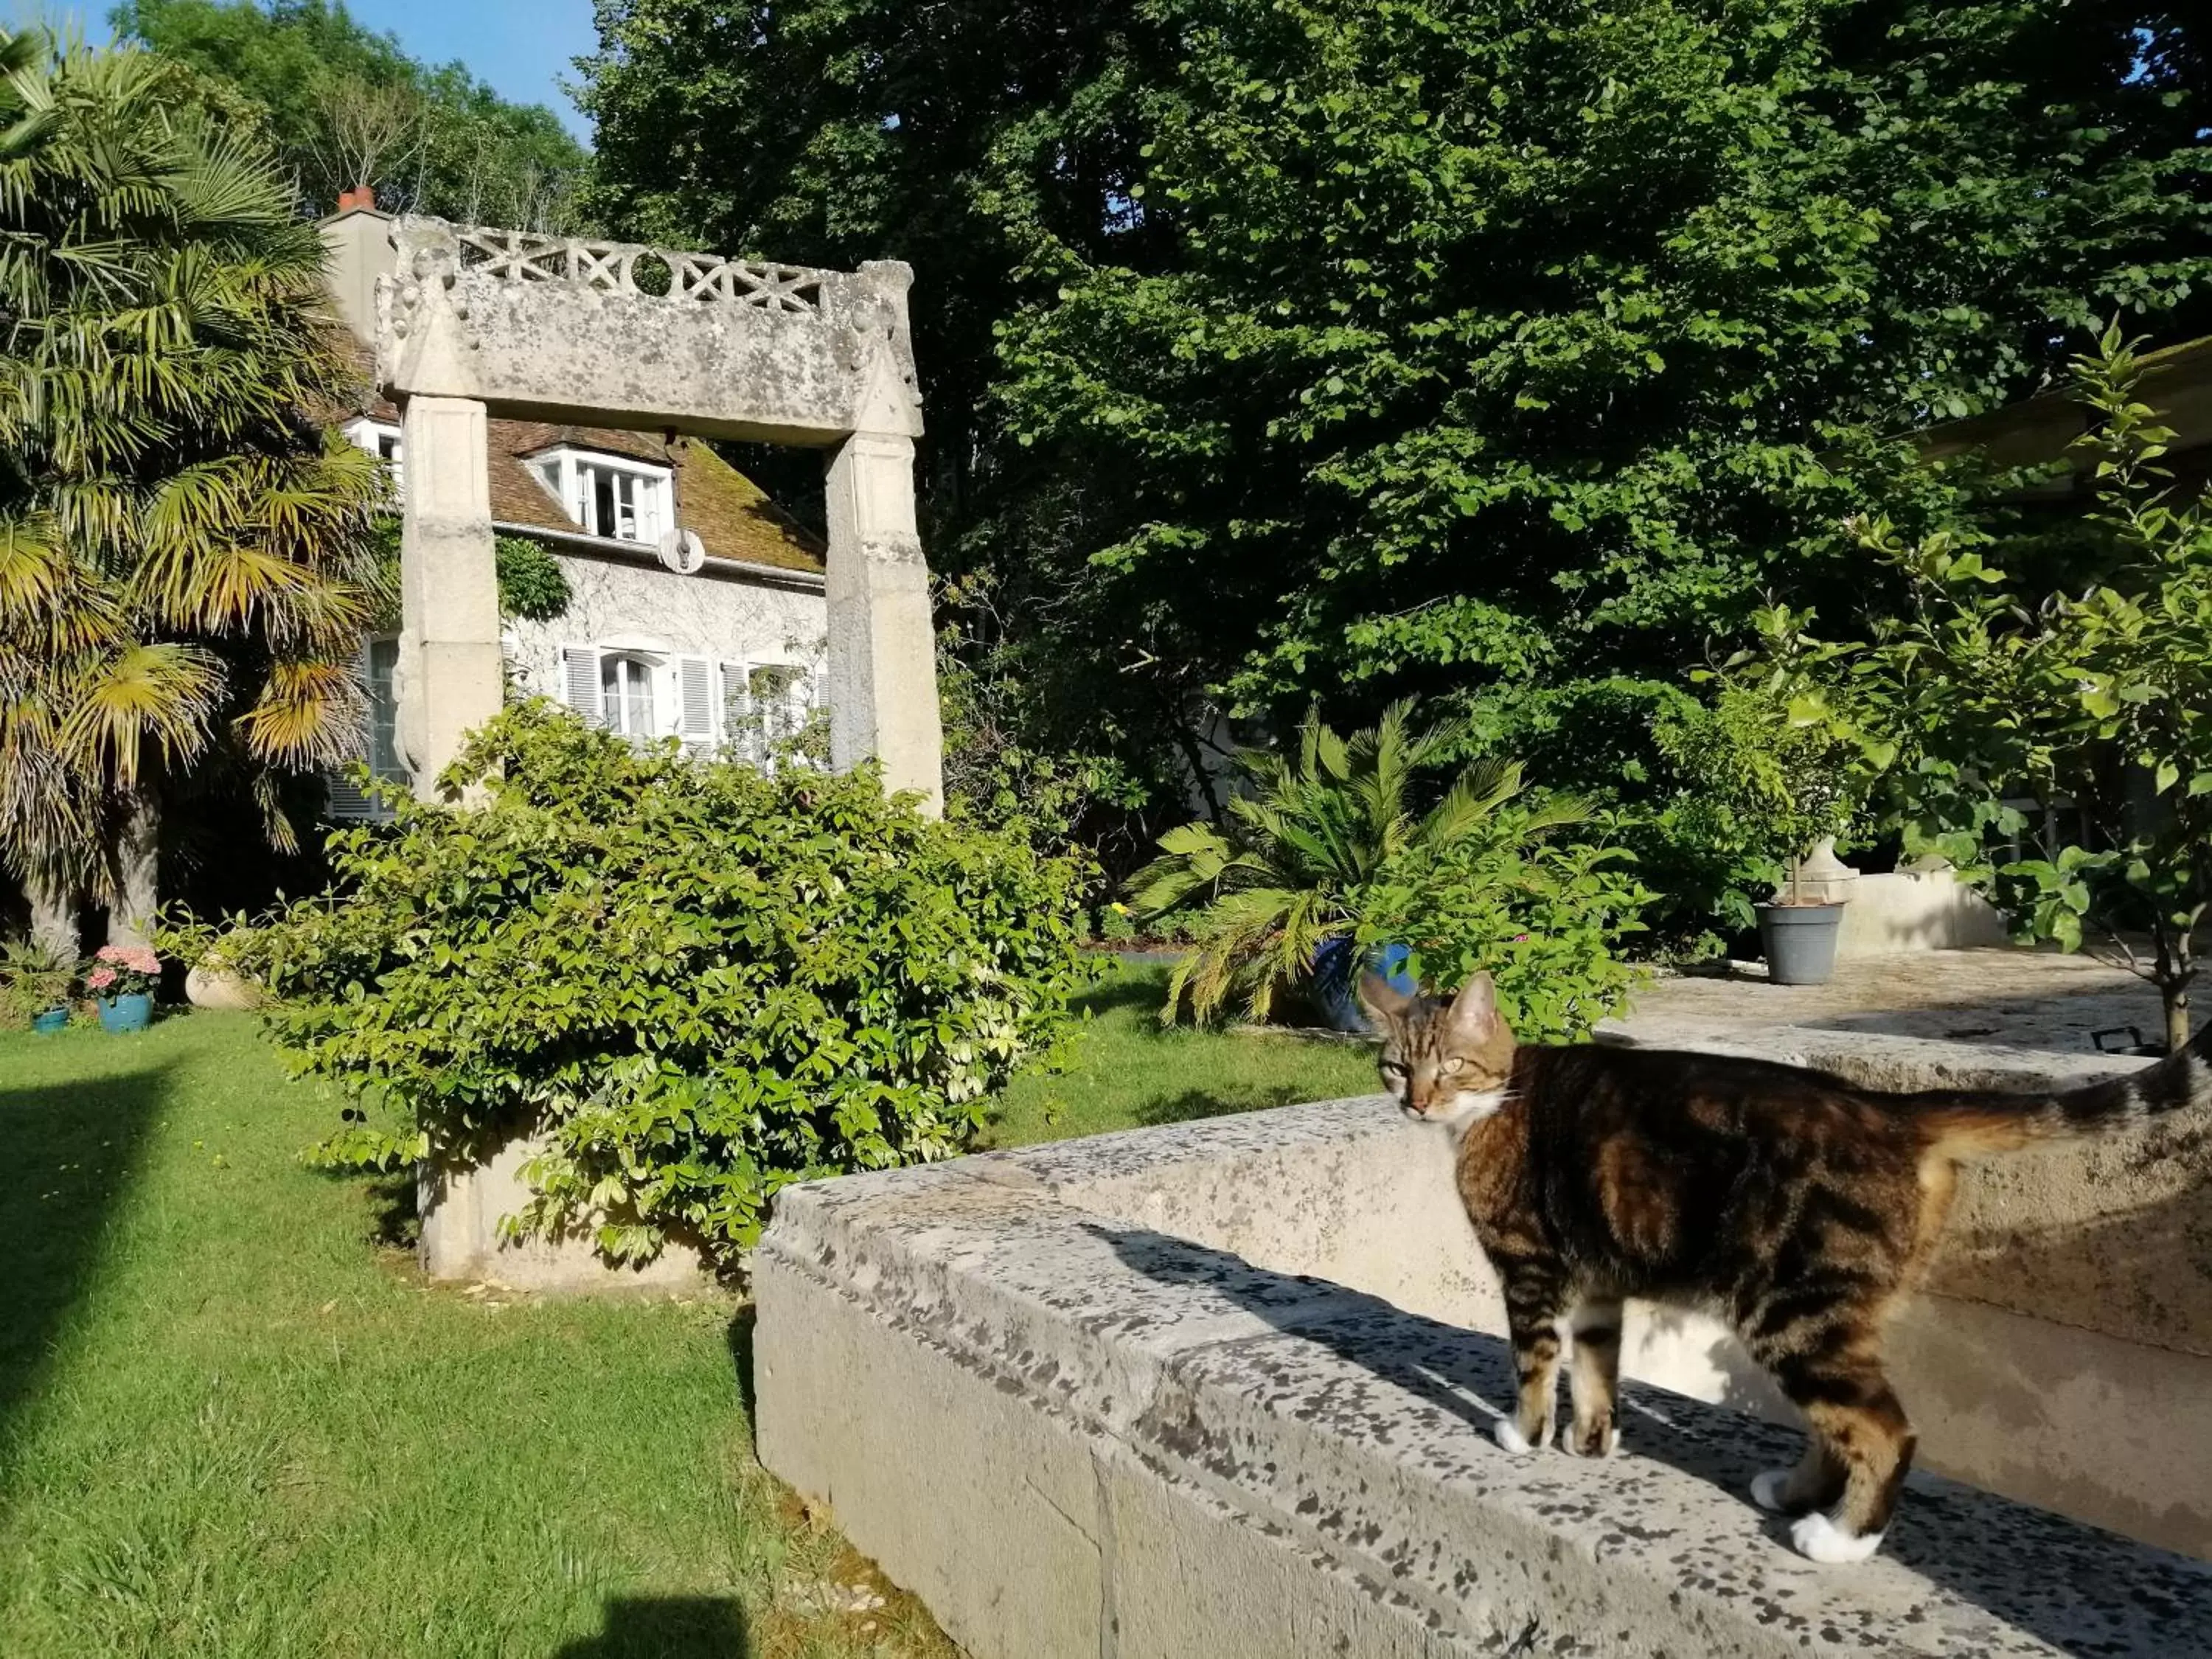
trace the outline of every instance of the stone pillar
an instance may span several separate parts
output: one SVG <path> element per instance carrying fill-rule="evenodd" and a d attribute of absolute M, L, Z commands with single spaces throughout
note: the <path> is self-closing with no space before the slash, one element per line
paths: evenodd
<path fill-rule="evenodd" d="M 403 625 L 397 672 L 399 740 L 420 798 L 434 798 L 436 776 L 457 755 L 466 734 L 499 713 L 502 693 L 499 608 L 489 484 L 487 407 L 473 399 L 418 395 L 408 399 L 404 416 Z"/>
<path fill-rule="evenodd" d="M 934 641 L 927 570 L 917 530 L 913 480 L 915 450 L 911 437 L 862 430 L 848 438 L 830 459 L 827 475 L 829 685 L 832 762 L 841 770 L 873 757 L 880 761 L 887 790 L 917 792 L 932 817 L 942 811 L 942 738 L 934 668 Z"/>

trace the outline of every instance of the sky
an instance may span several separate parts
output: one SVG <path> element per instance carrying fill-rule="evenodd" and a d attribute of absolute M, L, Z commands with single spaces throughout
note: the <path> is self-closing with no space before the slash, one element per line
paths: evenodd
<path fill-rule="evenodd" d="M 348 10 L 367 27 L 396 34 L 410 54 L 435 65 L 458 59 L 511 101 L 544 103 L 555 111 L 579 139 L 589 143 L 589 126 L 557 84 L 562 78 L 574 78 L 570 60 L 595 46 L 591 0 L 347 0 Z M 106 0 L 0 0 L 0 15 L 12 25 L 43 19 L 75 21 L 87 40 L 100 43 L 108 37 Z"/>

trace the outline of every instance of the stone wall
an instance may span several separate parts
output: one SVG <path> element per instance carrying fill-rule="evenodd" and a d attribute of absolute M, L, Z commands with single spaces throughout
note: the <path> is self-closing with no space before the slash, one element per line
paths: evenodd
<path fill-rule="evenodd" d="M 1370 1100 L 1320 1103 L 787 1189 L 755 1261 L 757 1424 L 763 1462 L 819 1504 L 979 1659 L 1275 1659 L 1299 1654 L 1675 1656 L 2170 1654 L 2192 1650 L 2212 1622 L 2212 1570 L 1928 1474 L 1916 1474 L 1881 1554 L 1859 1568 L 1820 1568 L 1795 1555 L 1742 1493 L 1752 1472 L 1794 1459 L 1797 1434 L 1757 1420 L 1764 1403 L 1713 1335 L 1670 1315 L 1632 1326 L 1631 1372 L 1700 1391 L 1726 1407 L 1641 1384 L 1625 1390 L 1625 1450 L 1612 1461 L 1507 1456 L 1486 1431 L 1513 1387 L 1493 1283 L 1456 1207 L 1443 1134 Z M 2202 1429 L 2183 1417 L 2193 1396 L 2145 1368 L 2201 1361 L 1978 1304 L 1929 1297 L 1900 1336 L 1900 1386 L 1926 1425 L 1932 1462 L 1951 1413 L 2103 1413 L 2138 1495 L 2180 1506 Z M 2033 1420 L 2012 1452 L 2038 1457 Z"/>
<path fill-rule="evenodd" d="M 673 653 L 760 663 L 819 664 L 826 639 L 827 606 L 820 586 L 777 586 L 707 572 L 683 577 L 647 560 L 566 551 L 556 546 L 550 550 L 571 590 L 571 604 L 561 616 L 544 623 L 516 618 L 507 624 L 512 670 L 525 690 L 560 700 L 562 694 L 560 650 L 563 645 L 596 644 L 617 637 L 656 640 Z"/>

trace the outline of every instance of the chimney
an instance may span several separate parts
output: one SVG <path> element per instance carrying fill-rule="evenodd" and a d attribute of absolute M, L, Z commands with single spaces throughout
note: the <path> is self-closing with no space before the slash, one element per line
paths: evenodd
<path fill-rule="evenodd" d="M 363 184 L 342 191 L 338 198 L 337 210 L 340 215 L 358 210 L 374 210 L 376 204 L 375 191 L 374 185 Z"/>

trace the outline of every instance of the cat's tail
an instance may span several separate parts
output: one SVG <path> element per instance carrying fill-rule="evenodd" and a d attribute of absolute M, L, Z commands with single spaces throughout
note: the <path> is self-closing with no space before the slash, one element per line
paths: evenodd
<path fill-rule="evenodd" d="M 1934 1153 L 1966 1158 L 2012 1151 L 2047 1139 L 2092 1135 L 2126 1127 L 2170 1111 L 2212 1101 L 2212 1024 L 2209 1024 L 2183 1049 L 2127 1077 L 2094 1084 L 2053 1096 L 1954 1095 L 1928 1097 L 1916 1115 Z"/>

